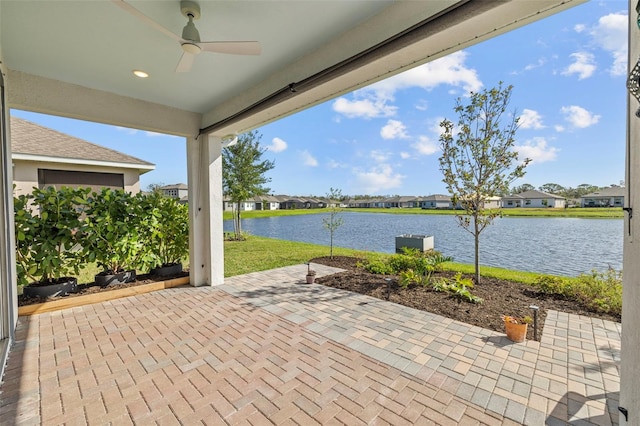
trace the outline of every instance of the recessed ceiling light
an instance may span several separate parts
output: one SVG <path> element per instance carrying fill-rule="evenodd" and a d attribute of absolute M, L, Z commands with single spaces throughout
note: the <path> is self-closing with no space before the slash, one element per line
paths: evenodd
<path fill-rule="evenodd" d="M 144 71 L 140 70 L 134 70 L 132 71 L 134 75 L 140 78 L 146 78 L 150 75 Z"/>

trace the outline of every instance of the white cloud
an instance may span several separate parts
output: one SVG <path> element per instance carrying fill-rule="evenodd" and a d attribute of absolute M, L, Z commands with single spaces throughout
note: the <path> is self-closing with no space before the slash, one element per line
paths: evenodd
<path fill-rule="evenodd" d="M 428 101 L 426 100 L 420 100 L 416 103 L 415 107 L 417 110 L 422 111 L 426 111 L 428 108 Z"/>
<path fill-rule="evenodd" d="M 271 145 L 267 146 L 266 149 L 273 152 L 277 153 L 286 150 L 288 146 L 287 143 L 283 140 L 277 137 L 276 137 L 272 139 L 272 141 Z"/>
<path fill-rule="evenodd" d="M 333 104 L 333 110 L 350 118 L 362 118 L 369 119 L 379 117 L 387 117 L 395 115 L 397 107 L 387 104 L 387 101 L 382 99 L 373 99 L 373 98 L 350 100 L 343 97 L 337 99 Z"/>
<path fill-rule="evenodd" d="M 613 59 L 613 63 L 609 69 L 610 74 L 614 76 L 625 75 L 627 66 L 628 36 L 628 14 L 621 12 L 617 13 L 612 13 L 601 17 L 596 25 L 590 33 L 596 44 L 604 50 L 610 53 Z"/>
<path fill-rule="evenodd" d="M 403 152 L 405 151 L 401 152 L 400 153 L 400 157 L 403 159 L 407 159 L 411 158 L 411 155 L 407 152 Z"/>
<path fill-rule="evenodd" d="M 465 51 L 458 51 L 447 56 L 409 70 L 385 80 L 379 82 L 366 89 L 379 93 L 379 97 L 391 98 L 396 91 L 409 88 L 418 87 L 427 90 L 431 90 L 439 85 L 446 84 L 456 87 L 462 87 L 466 92 L 473 91 L 479 91 L 483 85 L 478 76 L 476 70 L 465 66 L 465 61 L 468 55 Z"/>
<path fill-rule="evenodd" d="M 394 172 L 391 166 L 387 164 L 379 164 L 367 171 L 358 170 L 354 170 L 354 172 L 358 186 L 366 193 L 377 193 L 394 188 L 399 188 L 402 184 L 403 180 L 406 176 Z"/>
<path fill-rule="evenodd" d="M 131 135 L 134 135 L 138 133 L 138 130 L 136 129 L 129 128 L 118 126 L 116 126 L 116 129 L 121 132 Z"/>
<path fill-rule="evenodd" d="M 430 155 L 436 153 L 440 149 L 439 146 L 428 137 L 423 135 L 419 137 L 418 141 L 411 145 L 412 147 L 416 149 L 419 154 L 424 155 Z"/>
<path fill-rule="evenodd" d="M 596 115 L 585 109 L 579 106 L 572 105 L 572 106 L 561 107 L 561 111 L 565 116 L 565 120 L 569 122 L 573 127 L 580 128 L 586 128 L 591 126 L 597 124 L 601 117 L 600 115 Z"/>
<path fill-rule="evenodd" d="M 347 164 L 338 162 L 334 159 L 330 159 L 326 164 L 327 168 L 331 169 L 344 168 L 348 167 Z"/>
<path fill-rule="evenodd" d="M 308 150 L 305 150 L 300 152 L 301 157 L 304 165 L 311 167 L 315 167 L 318 166 L 318 162 L 312 155 Z"/>
<path fill-rule="evenodd" d="M 352 100 L 342 97 L 337 99 L 332 106 L 335 111 L 349 118 L 363 118 L 367 119 L 379 117 L 390 117 L 395 115 L 398 108 L 390 103 L 395 100 L 394 96 L 397 91 L 412 88 L 421 88 L 425 90 L 431 90 L 440 85 L 446 84 L 467 91 L 479 91 L 483 86 L 475 69 L 469 68 L 464 64 L 468 53 L 459 51 L 429 63 L 417 67 L 354 92 Z"/>
<path fill-rule="evenodd" d="M 381 128 L 380 134 L 383 139 L 399 139 L 397 138 L 405 139 L 409 137 L 406 131 L 406 126 L 400 121 L 390 119 L 392 120 L 388 120 L 386 125 Z"/>
<path fill-rule="evenodd" d="M 554 125 L 554 129 L 558 132 L 564 132 L 565 130 L 564 126 L 560 125 Z"/>
<path fill-rule="evenodd" d="M 369 154 L 370 157 L 377 162 L 380 163 L 387 161 L 390 157 L 392 155 L 388 152 L 383 151 L 379 150 L 372 150 Z"/>
<path fill-rule="evenodd" d="M 578 33 L 582 33 L 586 28 L 586 25 L 582 24 L 576 24 L 574 27 L 574 31 Z"/>
<path fill-rule="evenodd" d="M 581 80 L 588 78 L 593 75 L 596 69 L 596 65 L 594 63 L 594 54 L 587 52 L 575 52 L 570 55 L 575 61 L 562 71 L 562 75 L 570 76 L 574 74 L 578 74 L 578 79 Z"/>
<path fill-rule="evenodd" d="M 534 70 L 532 69 L 538 68 L 543 66 L 547 61 L 545 58 L 541 58 L 535 63 L 529 64 L 525 66 L 524 70 L 527 71 Z"/>
<path fill-rule="evenodd" d="M 514 149 L 518 154 L 518 160 L 523 161 L 527 158 L 531 159 L 533 163 L 541 163 L 556 160 L 559 149 L 554 147 L 548 146 L 547 142 L 544 138 L 538 137 L 527 141 L 522 145 L 515 145 Z"/>
<path fill-rule="evenodd" d="M 545 127 L 542 122 L 542 117 L 537 111 L 528 109 L 525 108 L 520 116 L 519 124 L 521 129 L 541 129 Z"/>

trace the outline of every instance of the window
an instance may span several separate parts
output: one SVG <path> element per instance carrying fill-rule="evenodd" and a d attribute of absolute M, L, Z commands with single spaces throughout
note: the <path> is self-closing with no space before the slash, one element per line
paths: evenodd
<path fill-rule="evenodd" d="M 508 201 L 507 204 L 509 206 L 513 206 L 513 201 Z"/>
<path fill-rule="evenodd" d="M 45 188 L 51 186 L 57 187 L 66 186 L 75 188 L 80 187 L 91 187 L 95 192 L 103 188 L 124 189 L 124 175 L 116 173 L 104 173 L 58 170 L 42 169 L 38 169 L 38 184 L 40 188 Z"/>
<path fill-rule="evenodd" d="M 531 204 L 531 200 L 527 200 L 529 199 L 525 200 L 525 204 L 526 206 L 530 206 Z"/>

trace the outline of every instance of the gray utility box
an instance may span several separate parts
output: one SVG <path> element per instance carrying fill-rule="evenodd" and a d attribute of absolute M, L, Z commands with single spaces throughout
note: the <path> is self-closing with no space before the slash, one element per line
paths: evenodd
<path fill-rule="evenodd" d="M 412 248 L 418 249 L 423 252 L 434 249 L 434 236 L 407 234 L 403 234 L 395 237 L 396 249 L 396 253 L 401 253 L 403 247 Z"/>

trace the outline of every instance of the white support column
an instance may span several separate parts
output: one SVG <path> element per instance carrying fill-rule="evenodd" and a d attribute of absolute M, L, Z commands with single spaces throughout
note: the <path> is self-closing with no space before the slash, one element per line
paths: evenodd
<path fill-rule="evenodd" d="M 211 136 L 201 136 L 197 138 L 187 138 L 187 149 L 190 233 L 190 278 L 192 286 L 219 285 L 224 282 L 223 209 L 222 174 L 221 140 Z"/>
<path fill-rule="evenodd" d="M 640 200 L 640 182 L 640 118 L 635 115 L 640 105 L 633 96 L 628 95 L 627 128 L 626 183 L 627 193 L 625 199 L 625 206 L 632 209 L 625 214 L 623 262 L 623 295 L 620 381 L 620 392 L 619 407 L 625 408 L 628 412 L 628 420 L 621 413 L 619 419 L 620 425 L 640 425 L 640 329 L 638 325 L 640 321 Z M 640 57 L 640 31 L 636 22 L 638 15 L 635 9 L 638 0 L 629 0 L 629 70 L 633 69 Z"/>
<path fill-rule="evenodd" d="M 13 194 L 13 178 L 11 156 L 10 129 L 9 110 L 6 106 L 4 68 L 0 72 L 0 240 L 4 243 L 0 244 L 0 378 L 2 376 L 11 344 L 14 339 L 14 333 L 18 315 L 16 278 Z"/>

